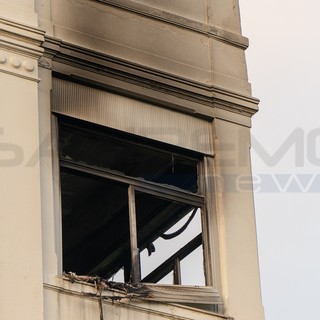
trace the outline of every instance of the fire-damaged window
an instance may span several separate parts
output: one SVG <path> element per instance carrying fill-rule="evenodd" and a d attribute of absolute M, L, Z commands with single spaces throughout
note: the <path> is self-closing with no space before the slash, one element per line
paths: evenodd
<path fill-rule="evenodd" d="M 119 131 L 63 116 L 58 116 L 58 123 L 62 217 L 63 270 L 67 272 L 71 271 L 83 275 L 97 275 L 103 278 L 120 282 L 189 285 L 205 286 L 209 283 L 205 268 L 206 250 L 205 198 L 202 192 L 200 170 L 202 155 L 162 143 L 123 133 Z"/>

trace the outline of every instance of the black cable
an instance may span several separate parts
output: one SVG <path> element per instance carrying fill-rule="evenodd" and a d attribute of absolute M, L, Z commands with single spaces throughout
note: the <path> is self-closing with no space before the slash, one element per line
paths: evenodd
<path fill-rule="evenodd" d="M 165 240 L 169 240 L 174 238 L 181 234 L 188 226 L 194 217 L 198 208 L 195 208 L 192 212 L 191 216 L 189 218 L 186 222 L 181 228 L 174 232 L 169 234 L 163 234 L 159 236 Z"/>

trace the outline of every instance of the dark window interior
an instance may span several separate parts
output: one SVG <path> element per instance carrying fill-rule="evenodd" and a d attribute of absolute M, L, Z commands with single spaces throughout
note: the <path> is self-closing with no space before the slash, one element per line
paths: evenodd
<path fill-rule="evenodd" d="M 161 145 L 163 149 L 154 147 L 158 144 L 154 142 L 155 146 L 148 144 L 143 144 L 144 140 L 135 138 L 129 135 L 121 134 L 113 130 L 109 130 L 83 122 L 73 120 L 71 121 L 61 121 L 59 128 L 59 136 L 61 157 L 76 162 L 80 162 L 94 167 L 103 168 L 119 172 L 127 176 L 140 178 L 157 183 L 165 184 L 180 188 L 195 193 L 198 191 L 197 172 L 197 167 L 198 159 L 183 156 L 176 152 L 170 152 L 170 148 Z"/>
<path fill-rule="evenodd" d="M 110 180 L 100 178 L 92 175 L 84 174 L 68 169 L 61 167 L 62 212 L 63 238 L 63 266 L 65 271 L 73 271 L 79 274 L 96 274 L 107 278 L 123 266 L 123 261 L 130 262 L 129 226 L 128 215 L 128 205 L 127 186 Z M 104 266 L 97 266 L 109 256 L 111 261 L 105 261 Z"/>
<path fill-rule="evenodd" d="M 107 172 L 111 171 L 125 177 L 135 178 L 144 187 L 144 181 L 150 181 L 161 187 L 172 187 L 185 195 L 198 192 L 198 179 L 197 168 L 200 156 L 194 156 L 179 149 L 126 135 L 77 120 L 59 117 L 60 169 L 62 208 L 63 264 L 64 272 L 72 271 L 78 274 L 97 275 L 110 280 L 113 275 L 123 271 L 123 280 L 129 283 L 132 269 L 131 261 L 129 224 L 128 189 L 130 183 L 115 181 L 98 174 L 89 168 L 98 168 Z M 201 205 L 195 205 L 170 198 L 158 191 L 157 195 L 139 190 L 134 192 L 137 229 L 137 242 L 139 251 L 147 250 L 151 257 L 159 248 L 153 244 L 175 225 L 180 223 L 168 244 L 175 238 L 191 229 L 191 221 L 196 212 L 200 220 Z M 180 261 L 200 247 L 202 248 L 201 225 L 199 234 L 191 235 L 187 242 L 178 245 L 177 250 L 163 261 L 141 281 L 158 282 L 175 269 Z M 77 164 L 89 169 L 88 173 L 78 170 Z M 177 275 L 175 283 L 180 284 Z M 145 258 L 142 263 L 148 263 Z"/>

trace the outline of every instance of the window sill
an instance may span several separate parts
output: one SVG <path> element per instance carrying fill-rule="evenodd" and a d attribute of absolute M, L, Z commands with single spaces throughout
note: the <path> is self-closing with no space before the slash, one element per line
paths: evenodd
<path fill-rule="evenodd" d="M 70 310 L 74 307 L 72 302 L 81 299 L 84 301 L 97 301 L 102 304 L 107 308 L 113 306 L 128 309 L 135 309 L 140 312 L 160 315 L 165 318 L 180 319 L 183 314 L 183 319 L 191 319 L 200 318 L 204 320 L 217 320 L 228 319 L 226 316 L 198 308 L 198 305 L 208 304 L 222 304 L 217 291 L 210 287 L 181 286 L 173 285 L 167 285 L 145 284 L 138 286 L 133 290 L 128 289 L 134 287 L 126 284 L 116 283 L 123 288 L 127 289 L 123 291 L 118 288 L 104 288 L 99 292 L 96 285 L 93 282 L 88 282 L 86 278 L 90 278 L 90 281 L 95 277 L 77 276 L 72 278 L 63 276 L 58 276 L 53 280 L 44 284 L 45 294 L 51 297 L 55 296 L 60 298 L 56 300 L 63 306 Z M 150 293 L 150 296 L 146 297 L 146 293 Z M 79 308 L 79 304 L 77 304 L 75 308 Z"/>
<path fill-rule="evenodd" d="M 116 300 L 131 299 L 142 299 L 148 301 L 153 301 L 173 303 L 184 303 L 207 304 L 213 304 L 218 305 L 222 304 L 222 301 L 217 290 L 212 287 L 202 286 L 178 285 L 163 285 L 146 283 L 134 285 L 125 283 L 114 282 L 105 280 L 98 277 L 83 276 L 79 276 L 73 273 L 69 273 L 64 275 L 63 279 L 78 284 L 86 284 L 97 289 L 94 294 L 94 290 L 90 290 L 89 295 L 95 294 L 104 299 Z"/>

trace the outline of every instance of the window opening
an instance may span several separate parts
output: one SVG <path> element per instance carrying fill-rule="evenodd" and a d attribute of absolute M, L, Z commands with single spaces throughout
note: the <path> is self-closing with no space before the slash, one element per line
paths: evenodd
<path fill-rule="evenodd" d="M 72 271 L 78 274 L 96 274 L 103 277 L 112 275 L 118 271 L 124 265 L 118 261 L 130 261 L 128 206 L 127 186 L 110 180 L 61 167 L 62 215 L 63 264 L 64 271 Z M 108 270 L 107 274 L 104 270 Z"/>
<path fill-rule="evenodd" d="M 205 199 L 199 194 L 197 169 L 200 156 L 193 158 L 162 144 L 161 148 L 149 147 L 154 143 L 148 140 L 149 144 L 139 143 L 130 136 L 126 141 L 120 133 L 121 138 L 115 137 L 114 131 L 109 134 L 98 126 L 63 118 L 59 120 L 60 166 L 62 209 L 63 266 L 65 272 L 71 271 L 77 274 L 96 275 L 113 281 L 162 283 L 167 284 L 191 284 L 189 278 L 194 273 L 200 274 L 196 281 L 196 285 L 205 285 L 203 266 L 203 239 L 201 227 L 201 212 Z M 194 261 L 186 258 L 192 255 L 196 257 L 197 267 Z M 187 269 L 192 264 L 197 268 Z"/>
<path fill-rule="evenodd" d="M 201 220 L 201 209 L 193 206 L 161 199 L 150 195 L 136 193 L 137 205 L 138 233 L 138 241 L 140 250 L 141 270 L 141 274 L 142 282 L 150 282 L 168 284 L 189 284 L 188 278 L 193 277 L 192 273 L 200 273 L 204 278 L 202 249 Z M 180 262 L 199 247 L 201 253 L 199 257 L 200 262 L 194 270 L 183 278 L 179 277 L 176 278 L 176 274 L 181 274 Z M 205 285 L 204 281 L 200 281 L 196 285 Z M 171 278 L 165 276 L 173 271 Z M 148 217 L 146 211 L 150 211 L 151 218 Z"/>
<path fill-rule="evenodd" d="M 187 285 L 191 285 L 204 286 L 205 284 L 205 277 L 203 272 L 198 271 L 203 269 L 204 260 L 203 262 L 203 252 L 202 247 L 198 247 L 192 252 L 183 259 L 180 263 L 181 274 L 182 282 L 183 283 Z M 189 276 L 192 275 L 191 277 Z"/>

